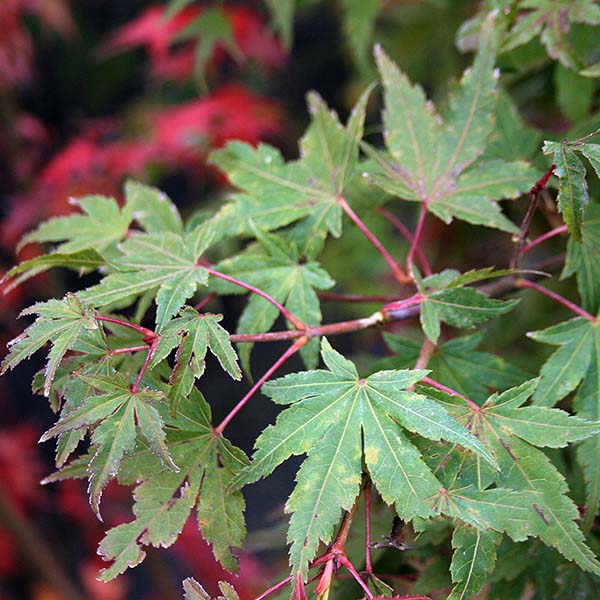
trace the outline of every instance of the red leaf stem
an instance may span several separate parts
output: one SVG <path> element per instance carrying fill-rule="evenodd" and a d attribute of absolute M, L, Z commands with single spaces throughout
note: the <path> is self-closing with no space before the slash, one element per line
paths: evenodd
<path fill-rule="evenodd" d="M 155 340 L 150 346 L 143 364 L 139 372 L 136 380 L 131 389 L 131 392 L 135 394 L 138 390 L 142 379 L 147 369 L 158 344 L 158 338 L 155 338 Z"/>
<path fill-rule="evenodd" d="M 564 233 L 568 231 L 567 225 L 562 225 L 543 234 L 538 237 L 523 247 L 520 251 L 521 256 L 525 254 L 538 245 L 551 238 L 557 235 Z"/>
<path fill-rule="evenodd" d="M 481 410 L 480 406 L 464 395 L 428 377 L 424 377 L 421 381 L 435 388 L 445 392 L 452 395 L 459 397 L 463 400 L 470 406 L 472 410 L 476 412 L 480 412 Z"/>
<path fill-rule="evenodd" d="M 275 299 L 265 292 L 251 285 L 215 270 L 210 267 L 205 267 L 209 274 L 243 288 L 262 297 L 276 307 L 283 316 L 298 330 L 305 330 L 307 326 L 302 320 L 297 317 L 282 305 Z"/>
<path fill-rule="evenodd" d="M 412 265 L 413 261 L 416 251 L 420 246 L 420 242 L 424 226 L 424 224 L 427 214 L 427 207 L 425 203 L 422 202 L 420 210 L 417 224 L 415 232 L 408 255 L 406 261 L 406 268 L 409 273 L 412 273 Z"/>
<path fill-rule="evenodd" d="M 293 579 L 291 575 L 275 584 L 266 590 L 254 599 L 257 600 L 262 600 L 278 590 L 283 587 Z"/>
<path fill-rule="evenodd" d="M 141 346 L 126 347 L 109 350 L 109 355 L 115 355 L 129 353 L 136 352 L 149 349 L 147 345 L 142 346 L 140 345 Z"/>
<path fill-rule="evenodd" d="M 96 321 L 107 322 L 113 323 L 119 325 L 133 329 L 139 333 L 144 337 L 145 342 L 147 338 L 150 344 L 158 335 L 153 331 L 140 325 L 139 325 L 115 318 L 98 315 L 94 317 Z"/>
<path fill-rule="evenodd" d="M 221 435 L 226 427 L 237 414 L 271 376 L 285 362 L 302 347 L 308 342 L 309 338 L 305 335 L 299 339 L 286 350 L 282 355 L 263 375 L 254 385 L 250 390 L 238 403 L 215 429 L 216 434 Z"/>
<path fill-rule="evenodd" d="M 372 232 L 368 228 L 348 204 L 346 200 L 342 196 L 338 196 L 337 201 L 344 211 L 377 250 L 385 260 L 389 266 L 398 282 L 404 284 L 412 282 L 411 278 L 406 275 L 402 269 Z"/>
<path fill-rule="evenodd" d="M 371 541 L 371 482 L 369 478 L 364 487 L 365 511 L 365 567 L 366 573 L 370 576 L 373 574 L 371 558 L 371 549 L 370 545 Z"/>
<path fill-rule="evenodd" d="M 514 239 L 516 243 L 515 249 L 510 264 L 511 268 L 517 268 L 519 264 L 519 260 L 521 256 L 521 250 L 529 233 L 529 227 L 537 205 L 539 195 L 545 188 L 550 178 L 555 173 L 556 165 L 552 164 L 550 168 L 534 185 L 528 193 L 529 205 L 518 232 Z"/>
<path fill-rule="evenodd" d="M 199 302 L 194 306 L 194 309 L 199 312 L 208 304 L 215 298 L 219 295 L 215 292 L 211 292 Z"/>
<path fill-rule="evenodd" d="M 384 208 L 378 208 L 377 212 L 386 218 L 401 234 L 412 246 L 414 237 L 413 236 L 408 229 L 396 215 Z M 428 276 L 432 274 L 432 269 L 420 245 L 417 245 L 415 249 L 416 256 L 418 259 L 422 269 L 425 275 Z"/>
<path fill-rule="evenodd" d="M 573 312 L 595 323 L 597 322 L 597 318 L 593 316 L 582 308 L 556 293 L 549 290 L 532 281 L 521 279 L 516 282 L 516 287 L 528 288 L 536 291 L 554 300 Z"/>
<path fill-rule="evenodd" d="M 367 598 L 371 600 L 375 597 L 373 594 L 349 560 L 345 555 L 342 555 L 337 558 L 341 564 L 346 567 L 346 568 L 357 582 L 362 588 L 365 593 Z"/>

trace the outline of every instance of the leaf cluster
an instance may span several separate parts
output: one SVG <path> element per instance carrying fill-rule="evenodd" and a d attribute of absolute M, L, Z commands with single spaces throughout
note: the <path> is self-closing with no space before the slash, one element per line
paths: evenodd
<path fill-rule="evenodd" d="M 345 124 L 316 92 L 307 96 L 311 121 L 299 144 L 299 158 L 288 160 L 274 146 L 231 142 L 211 155 L 210 162 L 224 172 L 236 190 L 222 207 L 184 221 L 174 204 L 159 190 L 128 181 L 122 206 L 109 197 L 93 196 L 78 200 L 79 213 L 52 219 L 24 237 L 23 243 L 58 244 L 49 253 L 23 262 L 7 274 L 9 288 L 55 266 L 98 275 L 97 281 L 79 292 L 35 304 L 21 314 L 37 318 L 11 344 L 1 370 L 12 369 L 48 344 L 47 366 L 34 383 L 60 415 L 41 441 L 57 438 L 56 472 L 45 479 L 88 478 L 90 503 L 99 517 L 102 492 L 111 479 L 133 487 L 133 519 L 108 530 L 98 552 L 110 563 L 99 578 L 109 580 L 144 561 L 146 548 L 172 546 L 192 512 L 218 560 L 229 570 L 237 569 L 235 549 L 243 546 L 245 534 L 243 487 L 262 479 L 293 455 L 305 455 L 288 501 L 290 560 L 296 597 L 301 598 L 314 561 L 347 561 L 341 532 L 367 489 L 411 529 L 417 551 L 430 560 L 439 545 L 453 551 L 443 586 L 452 586 L 449 598 L 461 600 L 516 579 L 524 586 L 528 575 L 510 568 L 516 560 L 528 565 L 527 548 L 553 549 L 557 568 L 571 577 L 570 562 L 594 578 L 600 575 L 591 534 L 600 503 L 600 365 L 598 204 L 590 200 L 585 159 L 599 175 L 600 152 L 589 136 L 544 145 L 543 152 L 552 156 L 559 185 L 556 201 L 569 235 L 563 279 L 575 274 L 583 308 L 574 306 L 579 316 L 530 334 L 533 340 L 558 347 L 534 376 L 490 349 L 478 349 L 486 334 L 457 335 L 455 329 L 472 329 L 515 310 L 520 299 L 493 298 L 481 283 L 496 277 L 513 284 L 523 273 L 486 264 L 462 273 L 454 268 L 433 272 L 420 245 L 423 224 L 430 214 L 447 225 L 457 220 L 494 230 L 508 242 L 527 238 L 526 223 L 518 228 L 499 202 L 535 194 L 540 171 L 527 161 L 542 138 L 522 124 L 507 95 L 499 91 L 498 53 L 524 43 L 539 33 L 550 54 L 569 66 L 555 20 L 596 22 L 597 5 L 584 1 L 488 2 L 511 10 L 476 17 L 478 54 L 443 106 L 436 107 L 378 46 L 374 55 L 383 88 L 383 137 L 381 145 L 363 139 L 371 85 L 358 99 Z M 322 294 L 339 284 L 322 264 L 336 239 L 355 225 L 387 262 L 401 287 L 393 289 L 397 298 L 363 319 L 323 324 Z M 218 425 L 213 423 L 211 406 L 202 393 L 208 351 L 234 381 L 252 373 L 252 344 L 272 340 L 297 340 Z M 371 366 L 368 375 L 360 375 L 358 366 L 333 348 L 326 336 L 407 320 L 418 314 L 413 332 L 420 342 L 387 332 L 383 334 L 392 355 Z M 418 208 L 417 229 L 406 245 L 406 269 L 402 269 L 360 218 L 363 213 L 383 207 Z M 225 427 L 261 385 L 264 395 L 284 409 L 256 440 L 252 460 L 223 436 Z M 203 311 L 213 297 L 246 294 L 234 334 L 223 328 L 223 314 Z M 377 12 L 376 3 L 344 2 L 350 26 L 366 39 Z M 582 471 L 583 519 L 568 487 L 577 476 L 556 458 L 560 451 Z M 270 3 L 277 22 L 289 39 L 293 2 Z M 272 373 L 297 349 L 307 369 L 271 379 Z M 209 598 L 200 584 L 188 578 L 184 583 L 186 599 Z M 384 589 L 372 572 L 368 578 L 375 595 Z M 221 590 L 225 600 L 236 599 L 236 592 L 224 583 Z M 328 595 L 327 565 L 318 588 Z M 69 461 L 85 437 L 90 444 Z M 186 1 L 170 3 L 173 13 L 185 6 Z M 356 202 L 356 190 L 368 190 L 367 197 Z M 320 554 L 321 543 L 334 545 Z"/>

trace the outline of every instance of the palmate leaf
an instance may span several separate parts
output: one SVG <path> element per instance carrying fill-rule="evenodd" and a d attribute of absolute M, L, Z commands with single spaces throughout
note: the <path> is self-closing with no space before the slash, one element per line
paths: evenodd
<path fill-rule="evenodd" d="M 322 357 L 328 369 L 295 373 L 268 383 L 263 388 L 263 392 L 279 404 L 292 404 L 278 416 L 276 424 L 267 428 L 257 440 L 255 453 L 250 467 L 239 475 L 234 482 L 238 486 L 266 476 L 291 455 L 308 454 L 296 477 L 297 485 L 286 504 L 286 511 L 292 513 L 288 535 L 291 566 L 305 578 L 309 562 L 315 555 L 320 541 L 328 542 L 343 511 L 352 506 L 360 488 L 363 450 L 361 429 L 364 437 L 364 460 L 374 483 L 386 503 L 394 504 L 400 517 L 406 520 L 433 514 L 430 499 L 441 485 L 420 457 L 420 453 L 404 434 L 402 428 L 431 440 L 444 439 L 458 444 L 491 461 L 491 457 L 479 442 L 457 423 L 434 401 L 406 389 L 425 375 L 426 371 L 380 371 L 365 379 L 360 378 L 353 363 L 338 354 L 324 338 L 322 344 Z"/>
<path fill-rule="evenodd" d="M 499 488 L 468 493 L 463 490 L 449 491 L 449 498 L 442 494 L 438 500 L 441 510 L 478 528 L 504 531 L 517 542 L 529 536 L 539 537 L 547 546 L 554 547 L 567 559 L 575 562 L 584 570 L 600 574 L 600 565 L 587 545 L 583 534 L 575 522 L 579 515 L 577 508 L 567 494 L 568 487 L 562 475 L 544 454 L 534 446 L 561 447 L 571 442 L 590 438 L 600 432 L 600 423 L 583 419 L 552 408 L 533 406 L 521 407 L 535 390 L 537 380 L 532 380 L 499 395 L 493 394 L 478 412 L 463 403 L 457 404 L 454 397 L 446 397 L 446 406 L 450 414 L 466 425 L 491 447 L 501 466 L 495 481 Z M 505 502 L 494 496 L 504 494 Z M 440 393 L 434 392 L 435 396 L 444 401 Z"/>
<path fill-rule="evenodd" d="M 151 449 L 160 459 L 162 464 L 172 470 L 179 471 L 178 466 L 173 461 L 165 444 L 164 422 L 158 411 L 152 404 L 160 401 L 163 397 L 162 393 L 145 389 L 133 391 L 129 382 L 122 374 L 114 373 L 109 376 L 103 375 L 79 375 L 81 380 L 95 389 L 97 393 L 90 398 L 83 387 L 70 391 L 84 393 L 85 397 L 77 408 L 63 414 L 58 422 L 41 437 L 39 441 L 46 441 L 56 436 L 85 427 L 92 430 L 92 458 L 88 465 L 90 504 L 100 519 L 99 506 L 102 492 L 107 483 L 116 476 L 125 455 L 130 453 L 134 450 L 139 431 Z"/>
<path fill-rule="evenodd" d="M 215 232 L 209 227 L 201 225 L 191 232 L 183 235 L 171 232 L 143 233 L 134 234 L 119 246 L 122 256 L 113 259 L 110 264 L 119 270 L 107 276 L 98 284 L 79 293 L 79 297 L 85 302 L 98 307 L 105 306 L 117 303 L 127 305 L 140 295 L 150 290 L 157 290 L 156 297 L 157 310 L 156 317 L 157 332 L 161 330 L 195 292 L 198 285 L 206 285 L 208 281 L 208 271 L 197 262 L 212 240 Z"/>
<path fill-rule="evenodd" d="M 47 358 L 44 381 L 44 395 L 49 396 L 51 385 L 57 370 L 66 352 L 76 344 L 79 337 L 87 330 L 98 328 L 90 309 L 73 294 L 67 294 L 63 300 L 52 299 L 45 302 L 40 302 L 22 311 L 21 315 L 37 314 L 39 318 L 20 335 L 9 343 L 10 351 L 2 363 L 2 373 L 13 368 L 49 342 L 52 346 Z"/>
<path fill-rule="evenodd" d="M 366 103 L 370 91 L 370 87 L 358 101 L 346 126 L 342 127 L 335 112 L 328 110 L 323 100 L 315 93 L 308 94 L 308 102 L 313 120 L 300 143 L 301 160 L 285 162 L 278 150 L 263 143 L 255 148 L 240 142 L 229 142 L 226 147 L 211 153 L 210 161 L 224 171 L 232 183 L 243 192 L 235 195 L 233 202 L 225 206 L 214 218 L 215 228 L 227 235 L 252 235 L 255 227 L 272 230 L 305 218 L 311 225 L 305 229 L 300 250 L 310 259 L 319 252 L 328 233 L 338 237 L 341 233 L 341 208 L 336 200 L 343 192 L 357 164 L 359 143 L 362 136 Z"/>
<path fill-rule="evenodd" d="M 51 253 L 22 262 L 6 273 L 3 280 L 13 279 L 4 289 L 5 294 L 28 279 L 54 267 L 65 267 L 84 273 L 104 266 L 118 255 L 116 244 L 126 237 L 129 228 L 133 220 L 149 233 L 168 231 L 183 235 L 183 225 L 180 214 L 175 206 L 164 193 L 157 189 L 134 181 L 127 181 L 125 185 L 126 203 L 121 210 L 114 199 L 102 196 L 88 196 L 73 202 L 79 206 L 85 214 L 76 214 L 65 217 L 59 217 L 45 222 L 36 230 L 23 237 L 21 245 L 33 242 L 64 241 Z"/>
<path fill-rule="evenodd" d="M 516 300 L 506 301 L 491 299 L 481 292 L 473 288 L 450 288 L 426 295 L 422 303 L 420 318 L 423 331 L 432 342 L 437 343 L 440 333 L 440 323 L 444 322 L 455 327 L 469 328 L 490 318 L 504 314 L 509 311 L 517 304 Z"/>
<path fill-rule="evenodd" d="M 468 69 L 451 100 L 443 121 L 418 85 L 413 85 L 380 48 L 376 48 L 376 58 L 383 81 L 386 107 L 383 114 L 385 143 L 389 154 L 379 153 L 365 145 L 365 150 L 378 166 L 377 170 L 367 174 L 368 178 L 387 192 L 407 200 L 424 202 L 430 212 L 448 223 L 454 218 L 507 231 L 516 231 L 515 227 L 501 212 L 495 200 L 506 198 L 516 198 L 536 181 L 538 173 L 524 162 L 508 162 L 498 159 L 474 165 L 475 161 L 484 153 L 492 128 L 497 92 L 498 75 L 493 69 L 495 57 L 490 22 L 484 29 L 483 41 L 472 68 Z"/>
<path fill-rule="evenodd" d="M 372 46 L 372 37 L 377 17 L 381 9 L 381 4 L 379 0 L 342 0 L 341 3 L 345 12 L 343 20 L 343 25 L 345 34 L 348 40 L 348 45 L 353 55 L 357 67 L 364 73 L 369 72 L 369 53 Z"/>
<path fill-rule="evenodd" d="M 575 397 L 574 406 L 577 415 L 593 421 L 600 421 L 600 325 L 580 317 L 532 334 L 534 340 L 561 346 L 548 359 L 541 369 L 542 378 L 538 390 L 543 390 L 534 396 L 534 404 L 544 406 L 551 406 L 575 389 L 581 384 Z M 599 509 L 600 501 L 600 434 L 582 442 L 577 449 L 578 462 L 582 465 L 586 487 L 586 512 L 583 522 L 584 530 L 589 530 Z"/>
<path fill-rule="evenodd" d="M 558 324 L 541 331 L 528 333 L 529 337 L 540 342 L 559 346 L 559 349 L 554 352 L 543 365 L 540 372 L 541 380 L 533 399 L 534 404 L 542 406 L 553 406 L 577 387 L 588 371 L 592 362 L 597 360 L 595 343 L 600 329 L 599 325 L 583 318 L 575 318 Z"/>
<path fill-rule="evenodd" d="M 596 314 L 600 308 L 600 268 L 600 206 L 596 203 L 589 203 L 582 231 L 582 238 L 580 243 L 570 238 L 567 247 L 567 254 L 564 268 L 560 278 L 563 278 L 575 274 L 583 308 L 592 314 Z"/>
<path fill-rule="evenodd" d="M 476 350 L 483 339 L 485 333 L 481 332 L 468 336 L 455 338 L 437 347 L 428 364 L 433 379 L 452 388 L 477 402 L 483 402 L 489 395 L 489 388 L 501 390 L 517 385 L 528 379 L 528 374 L 508 362 L 499 356 Z M 385 333 L 384 338 L 389 347 L 396 355 L 379 362 L 379 368 L 393 368 L 397 369 L 408 368 L 416 363 L 420 352 L 421 344 L 393 334 Z"/>
<path fill-rule="evenodd" d="M 221 365 L 233 379 L 241 380 L 241 374 L 237 361 L 237 356 L 229 340 L 229 333 L 219 325 L 223 315 L 207 314 L 200 314 L 191 307 L 184 307 L 179 316 L 168 323 L 163 330 L 150 364 L 151 369 L 163 360 L 177 347 L 176 363 L 171 375 L 170 382 L 171 387 L 168 394 L 172 413 L 176 414 L 177 407 L 182 398 L 189 396 L 195 380 L 203 375 L 205 366 L 204 359 L 209 348 Z"/>
<path fill-rule="evenodd" d="M 22 238 L 19 247 L 34 242 L 63 242 L 56 248 L 60 253 L 65 254 L 74 253 L 89 248 L 102 251 L 112 244 L 123 239 L 133 218 L 133 207 L 128 202 L 121 211 L 115 199 L 107 197 L 95 195 L 85 197 L 72 202 L 86 214 L 78 214 L 62 217 L 55 217 L 43 223 L 35 230 L 27 234 Z"/>
<path fill-rule="evenodd" d="M 60 395 L 62 402 L 61 414 L 66 415 L 82 406 L 97 393 L 93 385 L 78 377 L 71 377 L 71 373 L 76 370 L 80 373 L 91 375 L 100 375 L 111 376 L 115 370 L 110 357 L 104 348 L 104 356 L 96 357 L 91 361 L 92 355 L 85 355 L 86 362 L 79 366 L 74 361 L 60 368 L 66 371 L 66 377 L 62 380 L 58 377 L 54 380 L 53 387 Z M 66 431 L 57 436 L 55 463 L 57 468 L 62 468 L 87 432 L 87 426 L 83 425 L 79 428 Z M 74 349 L 79 349 L 77 344 Z M 83 359 L 78 358 L 78 362 Z"/>
<path fill-rule="evenodd" d="M 486 150 L 479 160 L 487 161 L 493 159 L 501 159 L 509 161 L 520 160 L 529 160 L 538 152 L 542 139 L 542 133 L 524 121 L 508 94 L 501 90 L 497 101 L 495 116 L 495 126 L 489 138 Z"/>
<path fill-rule="evenodd" d="M 99 554 L 113 563 L 101 572 L 100 580 L 107 581 L 142 562 L 145 557 L 144 546 L 167 547 L 175 542 L 191 512 L 195 506 L 203 537 L 212 545 L 215 556 L 227 570 L 237 570 L 237 560 L 232 554 L 232 548 L 241 546 L 246 535 L 243 515 L 244 501 L 240 493 L 227 491 L 232 478 L 247 462 L 245 455 L 223 438 L 215 434 L 211 422 L 210 408 L 200 393 L 195 389 L 189 398 L 182 398 L 176 419 L 165 415 L 167 430 L 166 448 L 179 467 L 179 472 L 162 469 L 158 460 L 151 452 L 141 446 L 124 460 L 119 475 L 120 483 L 127 484 L 139 483 L 135 490 L 134 520 L 110 529 L 100 544 Z"/>
<path fill-rule="evenodd" d="M 315 290 L 324 290 L 333 286 L 334 282 L 316 261 L 303 262 L 295 244 L 273 234 L 266 233 L 254 228 L 254 234 L 264 251 L 258 253 L 255 248 L 248 252 L 223 261 L 214 267 L 219 271 L 259 288 L 269 294 L 304 322 L 310 325 L 320 325 L 322 316 L 319 299 Z M 279 315 L 278 309 L 258 295 L 251 295 L 238 323 L 237 333 L 257 333 L 269 331 Z M 308 368 L 315 368 L 318 357 L 318 341 L 314 339 L 301 349 L 300 353 Z M 244 289 L 214 278 L 210 282 L 211 288 L 221 293 L 247 293 Z M 240 358 L 245 371 L 249 373 L 249 359 L 253 344 L 245 343 L 239 345 Z"/>
<path fill-rule="evenodd" d="M 291 49 L 293 38 L 293 24 L 296 0 L 267 0 L 265 2 L 269 9 L 274 26 L 280 32 L 284 45 L 287 49 Z"/>

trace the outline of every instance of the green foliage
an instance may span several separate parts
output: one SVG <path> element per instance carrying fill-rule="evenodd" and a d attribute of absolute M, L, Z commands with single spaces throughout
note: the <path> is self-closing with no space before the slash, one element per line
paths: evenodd
<path fill-rule="evenodd" d="M 457 43 L 465 49 L 473 46 L 471 39 L 490 10 L 497 10 L 499 19 L 498 32 L 501 43 L 500 47 L 502 52 L 507 52 L 525 44 L 538 37 L 550 57 L 568 68 L 578 70 L 583 67 L 583 60 L 574 47 L 574 36 L 569 34 L 574 24 L 596 25 L 600 24 L 600 8 L 594 0 L 516 0 L 488 0 L 482 2 L 479 14 L 462 26 Z M 587 72 L 587 76 L 593 76 L 593 72 Z"/>
<path fill-rule="evenodd" d="M 580 243 L 574 240 L 570 239 L 567 246 L 567 255 L 564 268 L 561 277 L 563 278 L 575 274 L 577 278 L 577 282 L 583 308 L 592 313 L 597 313 L 600 308 L 600 287 L 597 282 L 600 278 L 600 207 L 596 204 L 589 204 L 586 217 L 582 230 L 582 239 Z"/>
<path fill-rule="evenodd" d="M 40 349 L 49 341 L 53 344 L 47 358 L 44 381 L 44 395 L 49 396 L 51 385 L 57 370 L 66 352 L 75 345 L 79 337 L 83 332 L 97 327 L 90 310 L 74 294 L 67 294 L 64 300 L 50 300 L 42 303 L 38 303 L 23 311 L 21 315 L 37 314 L 39 318 L 19 336 L 9 343 L 10 352 L 2 364 L 2 373 L 14 367 Z"/>
<path fill-rule="evenodd" d="M 493 531 L 485 532 L 480 530 L 462 526 L 455 529 L 452 541 L 454 551 L 451 566 L 452 579 L 456 584 L 448 600 L 461 600 L 479 592 L 486 580 L 489 573 L 493 570 L 496 560 L 496 548 L 500 542 L 501 536 Z"/>
<path fill-rule="evenodd" d="M 509 162 L 499 159 L 479 164 L 473 164 L 484 153 L 493 125 L 493 116 L 496 102 L 498 73 L 494 69 L 494 48 L 488 22 L 480 51 L 472 67 L 464 74 L 459 87 L 455 90 L 443 119 L 439 116 L 419 85 L 412 85 L 380 48 L 376 48 L 376 58 L 384 85 L 386 108 L 383 113 L 384 133 L 388 155 L 365 148 L 381 168 L 371 179 L 387 192 L 405 199 L 424 203 L 428 211 L 448 223 L 454 218 L 507 231 L 515 231 L 515 227 L 501 212 L 494 199 L 501 198 L 515 198 L 536 178 L 534 170 L 525 163 Z"/>
<path fill-rule="evenodd" d="M 488 387 L 502 390 L 519 384 L 528 378 L 526 373 L 499 356 L 476 350 L 484 335 L 480 333 L 464 337 L 455 338 L 438 346 L 428 364 L 432 378 L 481 404 L 488 398 Z M 385 334 L 384 338 L 390 349 L 394 352 L 394 356 L 383 360 L 378 364 L 379 368 L 408 368 L 417 361 L 421 344 L 395 335 Z"/>
<path fill-rule="evenodd" d="M 316 261 L 305 262 L 301 260 L 301 255 L 294 241 L 287 241 L 278 236 L 266 233 L 255 229 L 254 233 L 260 245 L 261 249 L 251 248 L 246 252 L 220 262 L 216 267 L 219 271 L 257 287 L 266 292 L 309 325 L 321 325 L 321 310 L 317 291 L 331 288 L 335 283 Z M 239 319 L 237 333 L 260 333 L 270 330 L 278 317 L 278 309 L 263 298 L 254 294 L 249 300 Z M 318 358 L 318 342 L 315 338 L 300 351 L 307 366 L 315 368 Z M 242 289 L 222 280 L 213 280 L 210 288 L 222 293 L 245 293 Z M 249 361 L 252 344 L 242 343 L 239 352 L 245 371 L 250 372 Z"/>
<path fill-rule="evenodd" d="M 424 375 L 419 371 L 380 371 L 364 379 L 360 378 L 354 365 L 332 349 L 327 340 L 322 338 L 322 357 L 329 370 L 319 370 L 293 374 L 266 384 L 263 390 L 276 403 L 293 405 L 280 415 L 275 426 L 267 428 L 256 442 L 257 451 L 249 468 L 240 475 L 239 483 L 249 483 L 267 475 L 279 464 L 294 454 L 309 453 L 298 474 L 298 485 L 288 500 L 286 511 L 292 513 L 288 538 L 292 545 L 290 555 L 292 566 L 306 576 L 308 564 L 315 556 L 319 541 L 329 541 L 343 509 L 350 510 L 358 493 L 361 481 L 361 459 L 364 451 L 364 459 L 373 482 L 387 503 L 394 504 L 401 518 L 409 520 L 417 516 L 430 516 L 432 512 L 428 499 L 440 485 L 422 461 L 417 451 L 396 423 L 404 429 L 429 439 L 452 441 L 477 453 L 492 463 L 493 459 L 480 443 L 433 401 L 424 396 L 404 391 Z M 395 478 L 389 477 L 390 470 L 397 474 Z M 361 429 L 364 437 L 361 451 Z"/>
<path fill-rule="evenodd" d="M 483 592 L 490 598 L 521 598 L 531 584 L 542 598 L 557 598 L 572 590 L 585 590 L 600 577 L 595 524 L 600 507 L 600 218 L 597 199 L 600 146 L 590 141 L 597 133 L 597 116 L 559 141 L 540 141 L 556 134 L 527 125 L 518 108 L 520 78 L 534 65 L 556 75 L 556 107 L 572 121 L 586 116 L 593 106 L 595 65 L 582 69 L 593 58 L 568 30 L 600 22 L 600 9 L 593 1 L 489 0 L 459 34 L 460 46 L 479 50 L 444 104 L 435 92 L 437 108 L 377 44 L 374 57 L 383 89 L 382 138 L 363 139 L 373 84 L 360 95 L 344 124 L 315 91 L 306 95 L 310 122 L 298 145 L 299 158 L 291 159 L 274 146 L 231 141 L 209 156 L 235 189 L 226 202 L 184 221 L 174 204 L 157 189 L 127 181 L 123 203 L 98 195 L 76 200 L 77 213 L 49 220 L 24 237 L 22 243 L 58 244 L 46 254 L 26 260 L 6 273 L 6 290 L 56 266 L 97 277 L 85 289 L 32 305 L 21 314 L 35 319 L 10 345 L 2 373 L 49 345 L 46 368 L 34 378 L 34 389 L 44 394 L 59 417 L 40 441 L 57 438 L 56 471 L 43 482 L 87 477 L 91 507 L 99 517 L 103 489 L 111 479 L 133 488 L 133 519 L 108 530 L 98 551 L 110 564 L 99 575 L 105 582 L 144 561 L 147 548 L 172 546 L 193 512 L 219 563 L 233 572 L 246 534 L 242 488 L 268 476 L 291 456 L 305 456 L 286 504 L 293 597 L 305 598 L 304 584 L 319 565 L 318 600 L 334 597 L 333 567 L 353 565 L 378 597 L 402 598 L 363 561 L 365 541 L 347 538 L 359 497 L 397 516 L 391 534 L 372 548 L 406 548 L 395 564 L 418 579 L 410 593 L 442 589 L 451 600 L 465 600 Z M 209 351 L 234 382 L 249 374 L 252 347 L 272 340 L 290 345 L 236 405 L 216 424 L 209 403 L 203 396 Z M 561 279 L 575 276 L 582 306 L 524 278 L 544 276 L 526 253 L 560 232 L 568 235 Z M 224 437 L 227 426 L 253 398 L 258 389 L 283 409 L 257 438 L 252 461 Z M 362 75 L 371 71 L 367 50 L 386 3 L 342 0 L 338 5 Z M 201 70 L 215 44 L 222 41 L 235 56 L 232 34 L 220 8 L 209 8 L 183 32 L 182 39 L 202 33 L 197 59 Z M 268 2 L 275 25 L 291 46 L 294 10 L 311 2 Z M 204 311 L 207 303 L 242 294 L 236 332 L 230 333 L 221 313 Z M 528 296 L 520 303 L 522 287 L 531 287 L 578 315 L 574 318 L 540 310 Z M 328 338 L 370 329 L 351 349 L 352 361 L 332 348 Z M 340 307 L 343 300 L 376 303 L 377 309 L 352 320 Z M 529 245 L 528 233 L 541 225 L 530 218 L 539 205 L 554 227 Z M 543 328 L 528 337 L 558 347 L 544 360 L 523 339 L 525 330 Z M 390 266 L 383 297 L 371 296 L 377 265 Z M 297 350 L 307 370 L 272 377 Z M 186 600 L 211 600 L 198 581 L 184 580 Z M 528 58 L 515 78 L 496 69 L 517 59 Z M 392 355 L 381 358 L 374 349 L 378 327 Z M 540 179 L 552 160 L 559 191 L 545 189 L 551 174 Z M 388 232 L 382 214 L 397 225 L 408 243 Z M 237 600 L 235 589 L 222 582 L 220 600 Z M 499 201 L 519 199 L 519 207 L 502 212 Z M 455 219 L 463 238 L 445 236 Z M 192 3 L 173 0 L 169 16 Z M 537 39 L 560 65 L 547 70 L 548 58 Z M 563 262 L 561 255 L 551 255 L 544 268 Z M 456 337 L 456 329 L 478 329 L 472 335 Z M 577 106 L 572 98 L 588 90 Z M 404 219 L 418 225 L 405 231 Z M 549 209 L 555 199 L 560 216 Z"/>
<path fill-rule="evenodd" d="M 101 572 L 101 580 L 107 581 L 145 560 L 144 546 L 167 547 L 175 542 L 195 506 L 199 526 L 205 539 L 212 544 L 215 557 L 229 570 L 237 570 L 237 560 L 232 553 L 232 548 L 241 546 L 245 536 L 243 512 L 245 506 L 241 493 L 228 491 L 232 477 L 248 463 L 243 452 L 215 434 L 211 424 L 211 412 L 201 394 L 196 391 L 187 399 L 182 399 L 176 419 L 164 414 L 167 434 L 165 447 L 178 466 L 178 470 L 164 470 L 150 448 L 142 447 L 125 459 L 119 473 L 120 482 L 127 485 L 136 483 L 133 509 L 135 520 L 112 528 L 100 543 L 99 552 L 104 559 L 113 563 Z"/>
<path fill-rule="evenodd" d="M 313 258 L 320 253 L 328 232 L 338 238 L 342 233 L 341 222 L 342 210 L 337 200 L 345 192 L 358 163 L 359 143 L 362 137 L 369 88 L 359 99 L 345 128 L 341 126 L 335 113 L 328 110 L 322 99 L 316 93 L 308 94 L 308 105 L 314 119 L 300 142 L 301 159 L 286 163 L 275 148 L 262 144 L 256 149 L 239 142 L 231 142 L 222 150 L 218 150 L 211 155 L 211 161 L 227 173 L 228 177 L 243 193 L 237 194 L 233 202 L 225 206 L 215 217 L 217 230 L 233 235 L 251 234 L 254 226 L 268 230 L 276 229 L 302 219 L 301 227 L 295 229 L 295 240 L 302 256 Z"/>
<path fill-rule="evenodd" d="M 212 600 L 211 596 L 209 595 L 199 583 L 192 578 L 188 578 L 183 581 L 183 586 L 185 594 L 185 600 Z M 220 582 L 219 587 L 224 596 L 220 596 L 215 600 L 239 600 L 239 597 L 231 585 L 226 582 Z"/>
<path fill-rule="evenodd" d="M 421 306 L 421 323 L 424 332 L 432 342 L 437 343 L 441 331 L 440 323 L 444 322 L 456 327 L 469 328 L 492 317 L 506 313 L 516 305 L 515 301 L 505 301 L 490 299 L 480 292 L 472 288 L 460 287 L 432 293 L 426 296 Z"/>

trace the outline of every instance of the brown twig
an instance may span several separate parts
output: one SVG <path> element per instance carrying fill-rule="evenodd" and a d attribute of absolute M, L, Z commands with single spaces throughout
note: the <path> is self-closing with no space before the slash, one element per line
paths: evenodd
<path fill-rule="evenodd" d="M 511 258 L 510 267 L 515 269 L 519 266 L 522 248 L 529 233 L 529 229 L 532 218 L 536 208 L 539 196 L 545 188 L 550 178 L 555 173 L 556 165 L 552 164 L 549 170 L 534 185 L 528 193 L 529 205 L 520 227 L 519 232 L 515 239 L 516 244 L 512 259 Z"/>

